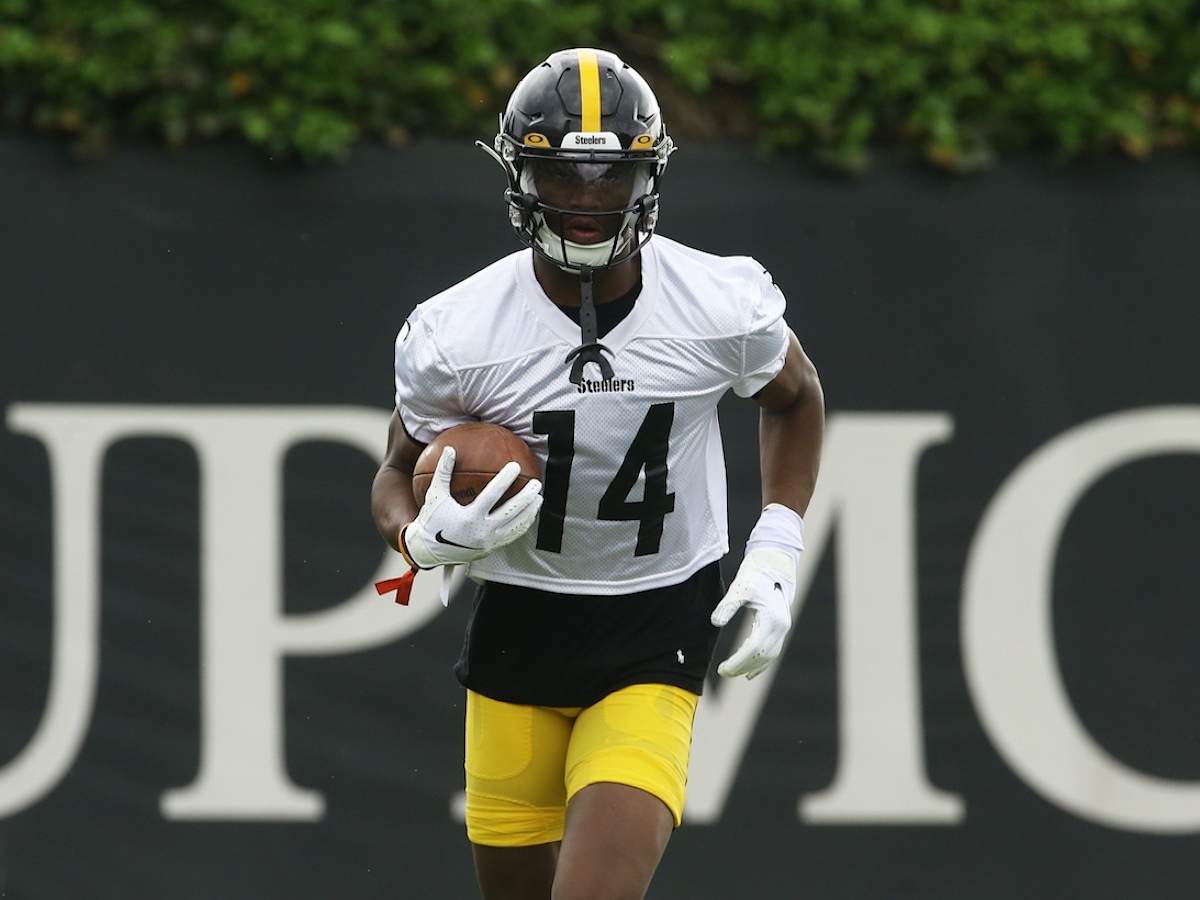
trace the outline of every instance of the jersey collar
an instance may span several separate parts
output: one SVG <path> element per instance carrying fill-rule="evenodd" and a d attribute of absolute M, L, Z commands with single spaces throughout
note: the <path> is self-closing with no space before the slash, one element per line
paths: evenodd
<path fill-rule="evenodd" d="M 534 274 L 532 249 L 515 255 L 521 296 L 529 309 L 550 332 L 570 347 L 578 346 L 580 339 L 579 326 L 561 311 L 545 292 Z M 630 313 L 600 340 L 615 354 L 637 335 L 643 323 L 648 320 L 657 304 L 660 289 L 657 257 L 653 237 L 640 251 L 642 262 L 642 289 Z"/>

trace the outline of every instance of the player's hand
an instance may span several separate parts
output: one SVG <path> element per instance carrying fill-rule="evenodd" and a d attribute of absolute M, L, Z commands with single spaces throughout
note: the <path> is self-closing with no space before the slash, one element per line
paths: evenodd
<path fill-rule="evenodd" d="M 535 521 L 541 506 L 541 482 L 535 479 L 529 481 L 520 492 L 493 512 L 492 508 L 521 473 L 517 462 L 508 462 L 467 506 L 461 505 L 450 495 L 450 485 L 455 459 L 454 447 L 444 449 L 435 469 L 423 504 L 416 518 L 401 530 L 399 548 L 410 564 L 423 569 L 437 566 L 462 564 L 481 559 L 519 538 Z"/>
<path fill-rule="evenodd" d="M 748 607 L 753 617 L 749 635 L 737 650 L 718 667 L 718 675 L 731 678 L 744 674 L 751 680 L 766 669 L 781 653 L 785 637 L 791 626 L 791 608 L 796 588 L 796 574 L 795 559 L 786 551 L 770 548 L 755 548 L 747 550 L 734 580 L 725 596 L 712 613 L 711 623 L 719 627 L 726 625 L 739 608 Z"/>

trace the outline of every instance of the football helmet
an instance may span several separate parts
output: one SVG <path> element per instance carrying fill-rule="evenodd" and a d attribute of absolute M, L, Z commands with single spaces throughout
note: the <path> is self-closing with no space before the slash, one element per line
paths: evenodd
<path fill-rule="evenodd" d="M 652 235 L 659 215 L 659 185 L 674 145 L 664 126 L 656 97 L 643 78 L 611 51 L 583 48 L 556 51 L 518 83 L 503 114 L 492 147 L 476 142 L 504 167 L 510 185 L 505 192 L 511 225 L 522 242 L 563 270 L 582 274 L 615 266 L 635 255 Z"/>

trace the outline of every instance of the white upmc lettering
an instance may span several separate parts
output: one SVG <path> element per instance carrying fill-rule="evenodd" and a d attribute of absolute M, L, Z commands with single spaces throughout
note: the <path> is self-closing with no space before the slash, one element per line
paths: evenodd
<path fill-rule="evenodd" d="M 962 818 L 962 799 L 932 787 L 925 774 L 917 649 L 914 502 L 916 468 L 922 451 L 949 438 L 953 426 L 944 414 L 838 414 L 830 416 L 818 488 L 805 518 L 806 550 L 801 564 L 793 619 L 797 618 L 818 559 L 838 519 L 840 523 L 837 566 L 839 580 L 840 748 L 838 771 L 831 788 L 800 801 L 800 818 L 819 823 L 953 824 Z M 718 692 L 707 694 L 699 706 L 689 779 L 687 821 L 707 824 L 718 820 L 777 670 L 773 667 L 754 680 L 721 681 Z"/>
<path fill-rule="evenodd" d="M 7 411 L 8 429 L 38 438 L 48 450 L 53 500 L 53 644 L 46 708 L 33 737 L 0 771 L 0 818 L 32 806 L 62 779 L 78 752 L 92 715 L 98 662 L 100 475 L 107 448 L 126 438 L 161 437 L 185 440 L 195 449 L 201 470 L 202 729 L 200 770 L 194 783 L 164 796 L 163 814 L 176 819 L 307 820 L 321 816 L 322 796 L 291 783 L 284 766 L 282 657 L 350 652 L 376 646 L 417 630 L 441 611 L 435 579 L 418 579 L 415 602 L 401 615 L 376 596 L 369 581 L 356 595 L 319 613 L 283 615 L 280 580 L 282 458 L 302 440 L 348 443 L 376 459 L 389 414 L 357 408 L 132 406 L 17 404 Z M 1081 495 L 1107 472 L 1132 460 L 1164 453 L 1200 453 L 1200 406 L 1123 412 L 1071 430 L 1035 453 L 1006 481 L 990 506 L 970 550 L 964 592 L 962 648 L 970 689 L 985 729 L 1013 770 L 1048 800 L 1089 821 L 1138 831 L 1176 833 L 1200 830 L 1200 784 L 1145 775 L 1110 757 L 1088 734 L 1072 709 L 1057 669 L 1049 611 L 1051 570 L 1062 526 Z M 953 823 L 963 816 L 962 800 L 929 785 L 924 764 L 918 681 L 914 528 L 916 467 L 923 450 L 950 437 L 950 418 L 941 414 L 842 414 L 830 418 L 820 486 L 806 518 L 808 548 L 797 594 L 797 610 L 836 520 L 840 520 L 839 571 L 840 758 L 833 786 L 800 802 L 801 818 L 816 823 Z M 725 682 L 699 706 L 689 789 L 688 821 L 717 822 L 776 672 L 771 669 L 753 682 Z M 388 556 L 375 577 L 394 574 L 396 556 Z"/>
<path fill-rule="evenodd" d="M 380 410 L 340 407 L 134 406 L 16 404 L 8 412 L 9 429 L 39 438 L 48 449 L 54 501 L 54 613 L 53 656 L 47 705 L 37 731 L 16 758 L 0 770 L 0 817 L 28 808 L 58 783 L 74 761 L 90 721 L 95 694 L 98 639 L 100 473 L 105 451 L 117 440 L 139 437 L 164 437 L 186 440 L 196 451 L 201 472 L 202 730 L 200 772 L 192 785 L 167 793 L 162 804 L 164 815 L 176 819 L 315 819 L 323 813 L 322 795 L 296 786 L 287 778 L 283 755 L 282 656 L 342 653 L 381 645 L 416 630 L 441 611 L 435 579 L 418 579 L 416 599 L 402 615 L 375 594 L 371 581 L 394 574 L 399 556 L 385 556 L 377 573 L 354 597 L 317 613 L 283 615 L 280 573 L 283 457 L 290 447 L 303 441 L 333 441 L 356 447 L 377 460 L 390 415 Z"/>
<path fill-rule="evenodd" d="M 1145 832 L 1178 833 L 1200 831 L 1200 784 L 1145 775 L 1112 758 L 1089 734 L 1072 707 L 1058 669 L 1050 609 L 1053 566 L 1063 527 L 1082 494 L 1109 471 L 1140 458 L 1170 453 L 1200 453 L 1200 407 L 1164 407 L 1113 414 L 1070 430 L 1039 449 L 1006 480 L 989 506 L 973 542 L 966 569 L 961 644 L 969 686 L 985 730 L 1011 768 L 1046 799 L 1084 819 L 1107 826 Z"/>

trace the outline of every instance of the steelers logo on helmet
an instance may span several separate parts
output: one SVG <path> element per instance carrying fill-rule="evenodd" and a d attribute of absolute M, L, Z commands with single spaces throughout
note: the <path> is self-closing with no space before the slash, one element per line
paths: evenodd
<path fill-rule="evenodd" d="M 612 52 L 588 48 L 557 51 L 523 78 L 511 95 L 492 148 L 479 144 L 503 164 L 510 184 L 506 192 L 510 222 L 520 240 L 563 270 L 578 272 L 608 268 L 631 258 L 651 237 L 657 224 L 659 184 L 674 146 L 664 127 L 657 100 L 645 80 Z"/>

